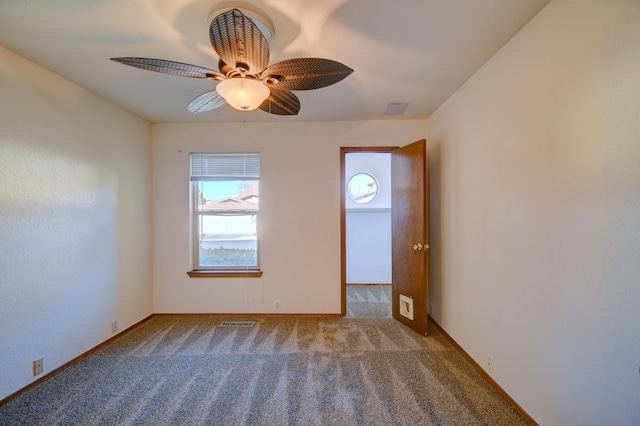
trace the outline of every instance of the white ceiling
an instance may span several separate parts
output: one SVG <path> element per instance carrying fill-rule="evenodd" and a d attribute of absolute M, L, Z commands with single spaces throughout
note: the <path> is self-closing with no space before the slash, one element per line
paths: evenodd
<path fill-rule="evenodd" d="M 211 0 L 0 0 L 0 44 L 7 48 L 153 122 L 306 121 L 373 120 L 389 118 L 425 119 L 550 1 L 543 0 L 253 0 L 234 2 Z M 319 57 L 339 61 L 356 70 L 348 78 L 330 87 L 296 93 L 302 102 L 299 116 L 279 117 L 261 111 L 241 112 L 226 106 L 198 115 L 189 114 L 186 106 L 192 98 L 213 88 L 213 82 L 161 74 L 133 68 L 108 60 L 112 57 L 134 56 L 171 60 L 216 69 L 218 59 L 209 42 L 207 17 L 214 10 L 229 6 L 253 9 L 267 15 L 276 29 L 271 43 L 271 64 L 296 57 Z M 408 102 L 409 106 L 401 117 L 385 117 L 383 113 L 390 102 Z"/>

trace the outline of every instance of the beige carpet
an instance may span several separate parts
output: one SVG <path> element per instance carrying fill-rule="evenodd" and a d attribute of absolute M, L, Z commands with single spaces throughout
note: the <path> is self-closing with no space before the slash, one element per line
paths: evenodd
<path fill-rule="evenodd" d="M 346 295 L 347 309 L 346 316 L 356 318 L 378 318 L 391 317 L 391 310 L 392 288 L 390 285 L 347 285 L 346 290 Z"/>
<path fill-rule="evenodd" d="M 256 324 L 251 328 L 219 326 L 222 320 L 247 319 L 224 316 L 156 316 L 83 360 L 0 407 L 0 424 L 5 425 L 518 425 L 527 423 L 449 343 L 434 327 L 428 337 L 421 336 L 390 318 L 255 317 Z"/>

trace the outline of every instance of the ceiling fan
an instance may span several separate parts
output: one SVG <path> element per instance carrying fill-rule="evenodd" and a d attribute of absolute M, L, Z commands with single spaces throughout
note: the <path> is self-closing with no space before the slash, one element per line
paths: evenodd
<path fill-rule="evenodd" d="M 188 109 L 191 113 L 196 114 L 215 109 L 227 103 L 236 109 L 247 111 L 259 108 L 268 113 L 280 115 L 297 115 L 300 108 L 300 101 L 292 91 L 317 89 L 337 83 L 353 72 L 351 68 L 332 60 L 316 58 L 300 58 L 287 60 L 268 66 L 270 52 L 267 40 L 254 21 L 237 9 L 232 9 L 216 16 L 211 22 L 209 30 L 210 40 L 213 48 L 219 57 L 219 71 L 189 64 L 158 59 L 131 57 L 110 58 L 111 60 L 127 65 L 143 69 L 172 75 L 217 81 L 216 88 L 198 96 L 189 103 Z"/>

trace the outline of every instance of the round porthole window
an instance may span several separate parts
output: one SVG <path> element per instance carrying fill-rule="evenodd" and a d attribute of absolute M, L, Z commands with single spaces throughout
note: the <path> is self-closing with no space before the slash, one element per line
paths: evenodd
<path fill-rule="evenodd" d="M 378 192 L 378 182 L 374 176 L 369 173 L 364 172 L 360 172 L 353 175 L 349 180 L 347 184 L 347 190 L 349 198 L 355 202 L 361 204 L 365 204 L 371 202 L 376 196 Z"/>

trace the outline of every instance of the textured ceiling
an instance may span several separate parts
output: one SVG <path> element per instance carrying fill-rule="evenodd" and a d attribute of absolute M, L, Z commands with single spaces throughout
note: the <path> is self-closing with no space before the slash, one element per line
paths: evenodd
<path fill-rule="evenodd" d="M 240 2 L 187 0 L 0 0 L 0 44 L 54 72 L 153 122 L 310 121 L 401 119 L 425 119 L 547 4 L 549 0 L 327 0 L 257 0 Z M 217 69 L 218 58 L 209 41 L 207 18 L 212 11 L 225 7 L 242 7 L 261 12 L 271 20 L 276 31 L 270 43 L 272 64 L 282 60 L 301 57 L 321 57 L 341 62 L 355 70 L 348 78 L 330 87 L 296 93 L 302 102 L 299 116 L 279 117 L 261 111 L 239 112 L 228 106 L 197 115 L 188 113 L 187 105 L 192 98 L 215 87 L 213 82 L 154 73 L 125 66 L 109 60 L 113 57 L 133 56 L 172 60 Z M 387 103 L 408 101 L 409 105 L 402 116 L 390 117 L 383 116 Z"/>

